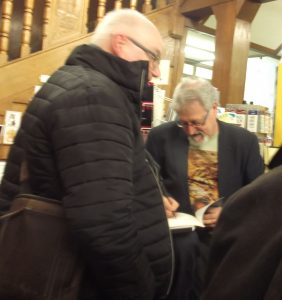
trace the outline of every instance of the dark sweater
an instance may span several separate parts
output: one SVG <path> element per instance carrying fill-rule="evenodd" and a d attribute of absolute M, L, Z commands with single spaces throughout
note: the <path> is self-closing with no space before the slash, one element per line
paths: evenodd
<path fill-rule="evenodd" d="M 239 191 L 229 198 L 219 219 L 213 238 L 207 280 L 208 278 L 207 286 L 202 300 L 282 300 L 282 254 L 282 203 L 281 199 L 282 191 L 282 165 L 261 176 L 250 184 Z"/>

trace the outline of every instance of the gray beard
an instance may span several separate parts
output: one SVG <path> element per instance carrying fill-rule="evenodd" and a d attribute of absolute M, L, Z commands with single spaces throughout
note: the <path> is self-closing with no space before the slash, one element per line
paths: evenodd
<path fill-rule="evenodd" d="M 194 148 L 198 148 L 202 147 L 209 142 L 210 139 L 211 138 L 201 132 L 198 133 L 204 137 L 204 139 L 200 142 L 196 142 L 192 137 L 188 136 L 188 138 L 190 146 Z"/>

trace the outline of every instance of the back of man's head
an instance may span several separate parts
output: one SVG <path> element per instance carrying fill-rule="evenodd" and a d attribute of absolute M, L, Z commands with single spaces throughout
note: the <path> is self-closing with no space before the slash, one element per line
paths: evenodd
<path fill-rule="evenodd" d="M 109 43 L 112 35 L 119 34 L 135 37 L 140 37 L 152 34 L 156 33 L 159 34 L 158 30 L 152 22 L 146 17 L 141 13 L 135 10 L 129 9 L 119 9 L 108 12 L 99 23 L 96 28 L 93 36 L 91 42 L 98 46 L 107 51 L 109 47 L 108 43 Z"/>

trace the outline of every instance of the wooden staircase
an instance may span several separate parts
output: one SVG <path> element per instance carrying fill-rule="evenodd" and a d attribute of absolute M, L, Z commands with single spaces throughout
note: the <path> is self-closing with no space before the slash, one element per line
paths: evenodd
<path fill-rule="evenodd" d="M 250 25 L 261 4 L 261 0 L 99 0 L 23 0 L 19 1 L 7 0 L 2 0 L 0 10 L 0 124 L 3 124 L 3 119 L 6 110 L 24 111 L 27 104 L 33 96 L 35 86 L 40 84 L 39 77 L 43 74 L 49 75 L 62 65 L 73 48 L 80 44 L 87 43 L 96 26 L 108 11 L 121 8 L 130 8 L 143 12 L 160 30 L 165 46 L 161 58 L 170 61 L 169 85 L 160 87 L 166 90 L 166 96 L 171 97 L 175 86 L 181 80 L 184 61 L 183 55 L 188 27 L 198 28 L 210 14 L 214 14 L 218 24 L 215 34 L 216 44 L 216 59 L 214 63 L 212 83 L 221 91 L 221 105 L 225 106 L 228 103 L 242 103 L 244 90 L 246 68 L 250 43 Z M 0 160 L 6 158 L 9 146 L 0 144 Z"/>
<path fill-rule="evenodd" d="M 88 43 L 95 28 L 98 23 L 108 11 L 122 7 L 136 9 L 146 14 L 155 22 L 167 23 L 170 27 L 171 12 L 175 10 L 175 1 L 153 0 L 132 0 L 128 1 L 114 0 L 85 0 L 81 1 L 75 0 L 70 1 L 54 0 L 25 0 L 21 1 L 3 0 L 0 10 L 1 19 L 0 28 L 0 124 L 3 124 L 6 110 L 24 111 L 28 103 L 34 94 L 35 85 L 41 85 L 39 77 L 43 74 L 50 75 L 58 68 L 63 65 L 70 52 L 79 44 Z M 9 149 L 9 145 L 0 144 L 0 160 L 6 159 Z M 174 30 L 166 28 L 168 25 L 159 25 L 164 28 L 163 32 L 164 38 L 169 38 L 169 32 Z M 175 56 L 175 46 L 178 42 L 178 37 L 169 49 L 170 56 Z M 15 28 L 21 31 L 15 34 Z"/>

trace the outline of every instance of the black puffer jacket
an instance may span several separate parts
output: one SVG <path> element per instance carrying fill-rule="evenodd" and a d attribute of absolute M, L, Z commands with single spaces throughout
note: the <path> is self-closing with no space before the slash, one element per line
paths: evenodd
<path fill-rule="evenodd" d="M 172 250 L 167 223 L 160 193 L 154 177 L 145 157 L 144 148 L 139 126 L 141 74 L 145 74 L 148 67 L 147 62 L 142 61 L 130 63 L 109 54 L 94 46 L 82 45 L 75 49 L 63 67 L 53 74 L 31 102 L 23 118 L 22 125 L 10 154 L 1 188 L 1 205 L 3 210 L 9 206 L 9 202 L 19 191 L 19 166 L 24 156 L 28 161 L 31 188 L 35 194 L 52 198 L 62 199 L 70 226 L 84 253 L 88 268 L 88 291 L 80 299 L 96 299 L 93 294 L 95 290 L 100 295 L 97 299 L 143 300 L 158 299 L 165 295 L 170 286 L 172 269 Z"/>

